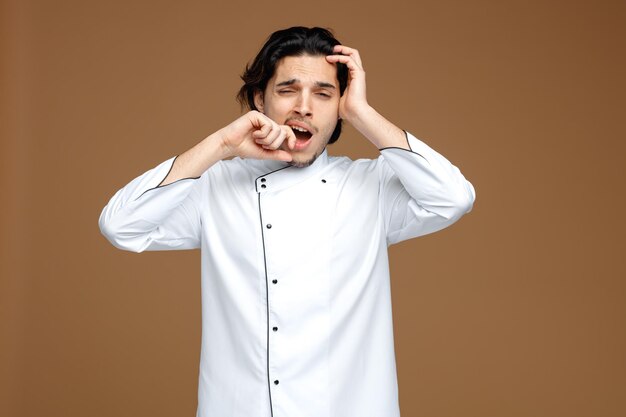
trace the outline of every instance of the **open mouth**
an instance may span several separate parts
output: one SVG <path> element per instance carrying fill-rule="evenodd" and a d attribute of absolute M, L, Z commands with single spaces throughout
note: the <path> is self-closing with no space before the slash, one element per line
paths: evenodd
<path fill-rule="evenodd" d="M 291 125 L 292 130 L 293 130 L 297 140 L 300 141 L 306 141 L 310 139 L 312 135 L 310 131 L 305 128 L 298 126 Z"/>
<path fill-rule="evenodd" d="M 293 131 L 295 135 L 296 139 L 296 143 L 292 151 L 301 151 L 305 149 L 309 144 L 314 133 L 310 127 L 306 123 L 295 120 L 286 123 Z"/>

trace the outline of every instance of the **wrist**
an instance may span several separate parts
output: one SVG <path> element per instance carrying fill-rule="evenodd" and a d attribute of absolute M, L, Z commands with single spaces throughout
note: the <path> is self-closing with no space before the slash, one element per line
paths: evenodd
<path fill-rule="evenodd" d="M 236 155 L 233 149 L 229 144 L 228 136 L 228 132 L 225 131 L 225 128 L 222 128 L 206 138 L 205 141 L 209 142 L 212 146 L 220 160 L 229 159 L 235 157 Z"/>
<path fill-rule="evenodd" d="M 376 110 L 367 103 L 364 104 L 355 108 L 351 112 L 346 114 L 344 118 L 350 124 L 356 129 L 362 133 L 365 125 L 373 119 L 377 114 Z"/>
<path fill-rule="evenodd" d="M 353 126 L 356 129 L 375 146 L 379 149 L 390 147 L 397 147 L 409 149 L 406 140 L 405 132 L 390 122 L 372 107 L 368 106 L 361 108 L 359 112 L 355 113 L 355 117 L 350 122 Z"/>

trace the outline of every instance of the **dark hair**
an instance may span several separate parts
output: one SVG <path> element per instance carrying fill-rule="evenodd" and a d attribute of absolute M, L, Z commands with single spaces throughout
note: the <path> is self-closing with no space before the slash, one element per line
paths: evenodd
<path fill-rule="evenodd" d="M 241 77 L 244 82 L 237 95 L 237 99 L 242 107 L 247 107 L 251 110 L 257 110 L 254 101 L 254 96 L 257 91 L 264 92 L 268 82 L 274 74 L 277 63 L 283 58 L 289 56 L 301 56 L 306 54 L 315 56 L 320 55 L 332 55 L 334 46 L 340 44 L 330 30 L 318 27 L 309 28 L 299 26 L 277 31 L 272 33 L 251 64 L 247 65 L 245 71 Z M 337 77 L 340 89 L 340 95 L 342 95 L 347 85 L 348 71 L 346 64 L 337 63 Z M 339 137 L 341 132 L 342 120 L 339 119 L 328 143 L 334 143 Z"/>

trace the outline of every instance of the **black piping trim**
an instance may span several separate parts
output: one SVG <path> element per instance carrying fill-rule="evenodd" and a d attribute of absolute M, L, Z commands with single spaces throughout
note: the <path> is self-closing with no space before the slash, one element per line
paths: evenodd
<path fill-rule="evenodd" d="M 426 158 L 422 155 L 418 153 L 413 151 L 410 145 L 410 144 L 407 131 L 403 130 L 405 134 L 405 138 L 407 142 L 407 146 L 410 148 L 408 150 L 403 148 L 397 147 L 390 147 L 380 148 L 379 151 L 381 151 L 389 149 L 397 149 L 409 152 L 417 155 L 421 157 L 429 163 L 428 159 Z"/>
<path fill-rule="evenodd" d="M 263 252 L 264 262 L 264 271 L 266 283 L 266 295 L 267 317 L 266 325 L 267 329 L 267 342 L 266 346 L 267 358 L 267 374 L 268 388 L 270 407 L 271 416 L 273 417 L 273 409 L 272 402 L 271 385 L 269 363 L 269 329 L 270 325 L 269 320 L 269 287 L 267 269 L 266 252 L 264 239 L 263 224 L 261 206 L 261 195 L 262 194 L 258 193 L 258 206 L 260 223 L 261 231 Z"/>
<path fill-rule="evenodd" d="M 146 193 L 146 192 L 155 190 L 161 188 L 167 187 L 168 186 L 179 182 L 185 180 L 194 179 L 198 179 L 202 177 L 187 177 L 189 178 L 184 178 L 180 179 L 168 184 L 162 186 L 158 186 L 147 190 L 142 193 L 136 200 L 138 199 Z"/>
<path fill-rule="evenodd" d="M 411 150 L 408 150 L 404 148 L 399 147 L 395 147 L 391 146 L 393 147 L 388 147 L 380 148 L 379 150 L 381 151 L 389 149 L 397 149 L 405 151 L 412 153 L 413 153 L 422 157 L 423 157 L 422 155 L 418 153 Z"/>
<path fill-rule="evenodd" d="M 274 173 L 285 169 L 290 167 L 292 166 L 288 165 L 287 166 L 280 168 L 262 175 L 258 176 L 255 180 L 255 190 L 258 194 L 259 191 L 257 185 L 258 180 L 263 177 L 265 177 Z M 260 210 L 260 206 L 259 204 L 259 208 Z"/>
<path fill-rule="evenodd" d="M 177 158 L 178 158 L 179 155 L 176 155 L 173 160 L 167 173 L 163 179 L 158 183 L 157 187 L 159 187 L 172 170 Z"/>
<path fill-rule="evenodd" d="M 412 150 L 408 136 L 408 132 L 405 130 L 403 130 L 404 134 L 405 134 L 405 138 L 407 142 L 407 146 L 408 146 L 410 150 Z"/>
<path fill-rule="evenodd" d="M 384 147 L 386 148 L 381 148 L 380 151 L 391 149 L 396 149 L 412 153 L 421 157 L 428 162 L 428 160 L 422 155 L 416 152 L 402 148 L 398 147 Z"/>
<path fill-rule="evenodd" d="M 190 179 L 198 179 L 201 177 L 190 177 L 179 179 L 171 183 L 162 186 L 163 181 L 165 180 L 173 168 L 173 166 L 175 162 L 178 157 L 178 155 L 177 155 L 172 162 L 171 166 L 166 174 L 156 187 L 146 190 L 140 195 L 135 199 L 135 201 L 144 195 L 146 192 L 165 187 L 179 182 L 180 181 Z"/>

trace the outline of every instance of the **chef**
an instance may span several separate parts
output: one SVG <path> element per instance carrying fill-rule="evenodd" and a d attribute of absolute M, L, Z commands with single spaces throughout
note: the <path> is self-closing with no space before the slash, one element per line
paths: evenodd
<path fill-rule="evenodd" d="M 415 136 L 389 122 L 367 102 L 364 67 L 358 50 L 340 44 L 327 29 L 295 27 L 274 32 L 242 75 L 244 83 L 237 98 L 251 110 L 181 154 L 168 159 L 131 181 L 114 195 L 101 213 L 99 223 L 102 233 L 114 246 L 128 251 L 201 249 L 202 336 L 197 417 L 395 417 L 400 415 L 394 347 L 390 282 L 387 248 L 392 244 L 446 228 L 471 210 L 476 195 L 473 187 L 453 164 Z M 381 151 L 375 160 L 328 156 L 327 145 L 338 140 L 344 120 Z"/>

